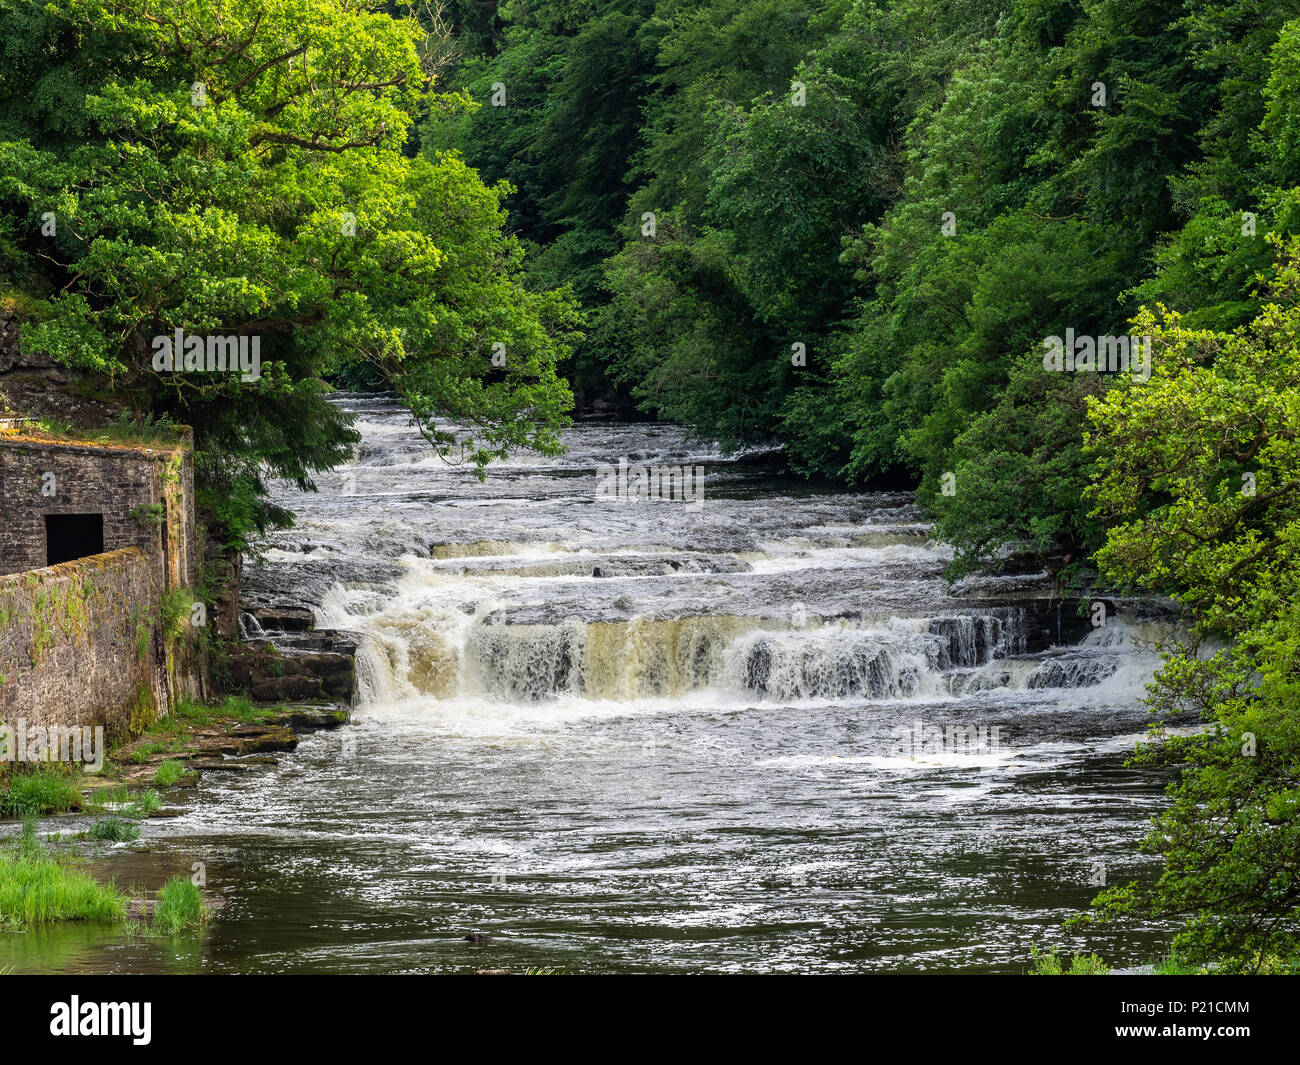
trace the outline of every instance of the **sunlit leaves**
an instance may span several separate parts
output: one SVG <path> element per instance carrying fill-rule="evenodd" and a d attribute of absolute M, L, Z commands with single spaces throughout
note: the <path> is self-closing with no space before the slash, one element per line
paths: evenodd
<path fill-rule="evenodd" d="M 362 363 L 406 395 L 423 424 L 440 415 L 465 423 L 453 438 L 480 462 L 514 444 L 555 450 L 570 396 L 553 369 L 572 337 L 573 311 L 562 298 L 525 291 L 520 248 L 504 234 L 503 188 L 489 188 L 455 156 L 420 155 L 411 148 L 414 124 L 428 106 L 444 114 L 463 106 L 462 97 L 437 95 L 424 28 L 414 17 L 393 17 L 368 0 L 59 0 L 45 7 L 23 2 L 2 16 L 22 65 L 1 75 L 6 89 L 34 102 L 56 97 L 65 115 L 37 105 L 10 111 L 0 129 L 0 206 L 14 218 L 6 251 L 33 292 L 22 337 L 71 367 L 109 372 L 198 430 L 202 476 L 244 500 L 232 513 L 238 521 L 279 518 L 253 505 L 266 469 L 309 485 L 311 473 L 341 462 L 356 438 L 322 396 L 320 376 Z M 150 363 L 150 337 L 175 331 L 261 337 L 264 377 L 255 384 L 220 375 L 156 376 Z M 517 352 L 505 374 L 491 374 L 486 352 L 501 339 Z M 58 233 L 45 238 L 38 221 L 53 211 Z M 280 422 L 288 415 L 304 425 L 286 435 Z M 45 49 L 27 46 L 44 35 Z"/>

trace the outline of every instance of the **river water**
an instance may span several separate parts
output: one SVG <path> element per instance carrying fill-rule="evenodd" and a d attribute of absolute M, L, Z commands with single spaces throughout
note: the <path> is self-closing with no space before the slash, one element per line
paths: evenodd
<path fill-rule="evenodd" d="M 0 964 L 22 971 L 435 972 L 539 967 L 571 972 L 1024 972 L 1032 944 L 1098 952 L 1113 965 L 1139 965 L 1161 953 L 1162 929 L 1063 931 L 1060 924 L 1106 884 L 1152 874 L 1138 844 L 1161 801 L 1160 781 L 1122 766 L 1149 719 L 1138 701 L 1154 666 L 1151 624 L 1114 616 L 1075 647 L 1046 646 L 1025 605 L 1047 591 L 1043 575 L 979 578 L 949 590 L 941 577 L 947 550 L 931 542 L 909 495 L 856 493 L 780 479 L 762 453 L 727 459 L 669 426 L 582 424 L 567 432 L 563 457 L 522 456 L 491 467 L 486 482 L 434 455 L 390 396 L 343 395 L 364 436 L 352 465 L 321 479 L 318 494 L 276 489 L 299 518 L 246 573 L 247 602 L 311 605 L 319 625 L 358 634 L 358 692 L 352 727 L 311 735 L 275 765 L 244 774 L 207 773 L 178 818 L 146 824 L 147 848 L 102 845 L 94 861 L 122 883 L 149 886 L 201 862 L 209 891 L 226 905 L 202 940 L 160 941 L 83 928 L 0 936 Z M 631 465 L 701 469 L 702 499 L 606 499 L 597 468 Z"/>

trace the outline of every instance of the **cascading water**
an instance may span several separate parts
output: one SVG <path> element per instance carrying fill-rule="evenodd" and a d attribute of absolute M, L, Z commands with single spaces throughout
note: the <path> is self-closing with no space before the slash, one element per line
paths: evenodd
<path fill-rule="evenodd" d="M 356 724 L 342 735 L 315 734 L 275 767 L 206 784 L 194 812 L 166 827 L 178 863 L 201 860 L 232 902 L 203 949 L 206 970 L 424 971 L 557 966 L 567 971 L 1024 971 L 1031 942 L 1098 951 L 1115 963 L 1141 963 L 1156 951 L 1152 933 L 1062 932 L 1060 922 L 1108 884 L 1150 869 L 1137 847 L 1161 788 L 1122 764 L 1149 719 L 1139 702 L 1154 665 L 1151 624 L 1115 618 L 1076 646 L 1056 647 L 1032 606 L 1047 591 L 1042 575 L 976 578 L 950 591 L 941 577 L 948 553 L 930 540 L 909 495 L 837 491 L 775 478 L 761 455 L 730 460 L 663 425 L 580 425 L 568 432 L 563 457 L 520 456 L 490 469 L 486 484 L 431 452 L 392 397 L 343 395 L 364 437 L 353 465 L 321 479 L 318 495 L 279 490 L 299 520 L 245 570 L 245 602 L 310 605 L 321 625 L 357 636 Z M 703 502 L 601 498 L 596 468 L 629 464 L 705 468 Z"/>

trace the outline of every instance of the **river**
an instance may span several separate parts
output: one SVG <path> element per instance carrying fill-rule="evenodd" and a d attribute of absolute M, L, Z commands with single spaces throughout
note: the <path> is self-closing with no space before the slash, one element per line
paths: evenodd
<path fill-rule="evenodd" d="M 1114 966 L 1153 960 L 1166 933 L 1150 927 L 1063 932 L 1060 924 L 1106 884 L 1153 872 L 1138 844 L 1161 801 L 1160 782 L 1122 765 L 1149 720 L 1139 701 L 1156 659 L 1144 646 L 1154 626 L 1120 614 L 1073 646 L 1046 646 L 1023 605 L 1047 592 L 1043 574 L 975 578 L 949 591 L 942 576 L 948 550 L 932 542 L 909 495 L 860 493 L 779 478 L 763 453 L 726 458 L 671 426 L 583 423 L 566 432 L 563 457 L 523 455 L 490 467 L 486 482 L 434 455 L 390 396 L 342 395 L 364 436 L 352 465 L 321 479 L 318 494 L 275 488 L 299 520 L 246 569 L 247 601 L 311 605 L 320 625 L 358 634 L 358 692 L 352 727 L 307 736 L 296 752 L 255 773 L 205 775 L 180 817 L 146 824 L 148 851 L 104 844 L 95 861 L 126 885 L 201 865 L 224 911 L 200 941 L 160 941 L 79 927 L 0 936 L 0 963 L 21 971 L 428 972 L 552 968 L 565 972 L 1025 972 L 1032 944 L 1098 952 Z M 596 469 L 633 465 L 702 469 L 702 499 L 602 499 Z"/>

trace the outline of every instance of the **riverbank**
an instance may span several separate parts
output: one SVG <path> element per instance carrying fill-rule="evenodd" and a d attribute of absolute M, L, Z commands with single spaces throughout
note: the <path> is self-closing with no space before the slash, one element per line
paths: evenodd
<path fill-rule="evenodd" d="M 340 728 L 349 722 L 349 710 L 336 704 L 258 706 L 244 697 L 231 697 L 212 707 L 185 701 L 141 735 L 111 748 L 95 770 L 56 762 L 27 766 L 0 777 L 0 814 L 10 818 L 11 831 L 0 820 L 0 931 L 33 936 L 60 922 L 87 922 L 107 929 L 122 926 L 129 935 L 150 930 L 162 935 L 199 930 L 225 902 L 206 896 L 204 876 L 178 876 L 163 862 L 155 872 L 135 862 L 132 884 L 123 891 L 114 876 L 95 875 L 87 869 L 87 859 L 106 858 L 105 848 L 129 845 L 137 858 L 149 855 L 150 844 L 142 839 L 144 821 L 183 816 L 202 774 L 250 773 L 275 764 L 278 755 L 295 750 L 302 734 Z M 141 886 L 160 883 L 156 892 Z"/>

